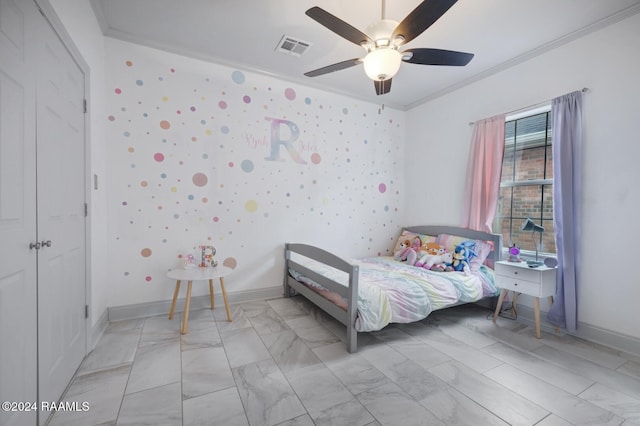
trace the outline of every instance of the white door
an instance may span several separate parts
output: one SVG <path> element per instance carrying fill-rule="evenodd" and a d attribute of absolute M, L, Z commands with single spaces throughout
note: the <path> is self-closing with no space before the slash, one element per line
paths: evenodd
<path fill-rule="evenodd" d="M 36 401 L 37 393 L 36 365 L 37 361 L 36 264 L 37 250 L 29 250 L 29 242 L 36 243 L 36 186 L 35 163 L 35 84 L 27 50 L 27 35 L 33 26 L 35 9 L 24 8 L 24 3 L 17 0 L 0 0 L 0 402 L 8 401 L 17 402 Z M 34 425 L 36 420 L 36 412 L 0 411 L 0 425 Z"/>
<path fill-rule="evenodd" d="M 85 158 L 83 101 L 84 97 L 84 75 L 48 23 L 42 20 L 40 27 L 39 57 L 41 62 L 36 89 L 36 103 L 37 215 L 37 232 L 41 247 L 38 252 L 38 365 L 39 399 L 43 401 L 57 401 L 63 392 L 86 353 L 85 312 L 86 288 L 85 257 Z M 41 424 L 47 419 L 43 412 L 40 417 Z"/>
<path fill-rule="evenodd" d="M 58 400 L 86 352 L 85 309 L 85 219 L 84 215 L 85 159 L 83 99 L 84 95 L 84 76 L 32 0 L 0 0 L 0 402 L 8 401 L 18 403 Z M 36 424 L 36 411 L 18 411 L 18 405 L 15 411 L 0 409 L 0 426 Z M 43 425 L 49 413 L 39 413 L 39 423 Z M 34 246 L 43 242 L 47 244 L 39 249 Z"/>

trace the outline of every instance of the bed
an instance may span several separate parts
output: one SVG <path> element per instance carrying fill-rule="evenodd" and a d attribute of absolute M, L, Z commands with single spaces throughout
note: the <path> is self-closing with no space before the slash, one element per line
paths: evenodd
<path fill-rule="evenodd" d="M 502 236 L 465 228 L 446 226 L 415 226 L 404 228 L 396 244 L 395 251 L 403 241 L 418 236 L 423 245 L 430 241 L 448 249 L 464 241 L 473 241 L 475 257 L 471 262 L 471 269 L 466 272 L 436 272 L 399 261 L 392 256 L 383 256 L 359 259 L 345 259 L 318 247 L 299 243 L 285 243 L 284 296 L 301 295 L 322 310 L 346 326 L 347 338 L 346 345 L 349 353 L 357 352 L 357 333 L 380 330 L 389 323 L 406 323 L 421 320 L 436 310 L 467 303 L 471 303 L 497 295 L 498 291 L 494 283 L 493 264 L 501 258 Z"/>

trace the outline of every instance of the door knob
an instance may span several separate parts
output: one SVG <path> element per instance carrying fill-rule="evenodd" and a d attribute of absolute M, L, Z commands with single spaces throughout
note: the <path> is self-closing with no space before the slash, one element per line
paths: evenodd
<path fill-rule="evenodd" d="M 51 247 L 52 243 L 51 239 L 46 241 L 42 241 L 41 243 L 41 247 Z"/>
<path fill-rule="evenodd" d="M 36 242 L 36 243 L 31 242 L 29 246 L 30 250 L 36 249 L 36 250 L 40 249 L 41 245 L 40 242 Z"/>

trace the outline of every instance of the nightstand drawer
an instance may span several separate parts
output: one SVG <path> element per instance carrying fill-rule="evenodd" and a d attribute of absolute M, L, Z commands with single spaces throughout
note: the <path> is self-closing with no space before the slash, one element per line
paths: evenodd
<path fill-rule="evenodd" d="M 515 278 L 508 277 L 502 276 L 496 276 L 496 285 L 501 288 L 517 292 L 534 296 L 539 296 L 540 292 L 540 284 L 537 282 L 526 281 Z"/>
<path fill-rule="evenodd" d="M 540 274 L 538 270 L 531 268 L 527 268 L 514 265 L 509 265 L 500 263 L 496 263 L 495 267 L 495 271 L 496 275 L 500 275 L 514 279 L 530 281 L 537 283 L 540 281 Z"/>

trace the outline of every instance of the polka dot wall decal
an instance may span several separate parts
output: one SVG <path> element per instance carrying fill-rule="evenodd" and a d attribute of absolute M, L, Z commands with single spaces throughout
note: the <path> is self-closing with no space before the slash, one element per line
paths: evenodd
<path fill-rule="evenodd" d="M 154 153 L 154 160 L 158 162 L 161 162 L 165 160 L 164 154 L 160 153 L 156 153 L 155 155 Z"/>
<path fill-rule="evenodd" d="M 240 71 L 236 70 L 237 71 L 233 71 L 231 77 L 233 81 L 237 84 L 242 84 L 245 82 L 245 78 L 244 74 Z"/>
<path fill-rule="evenodd" d="M 113 122 L 114 120 L 115 122 L 115 117 L 113 115 L 109 115 L 111 116 L 108 116 L 108 120 Z"/>
<path fill-rule="evenodd" d="M 149 186 L 148 185 L 148 182 L 143 180 L 143 181 L 140 182 L 140 186 L 145 187 Z"/>
<path fill-rule="evenodd" d="M 130 136 L 130 132 L 126 131 L 122 134 L 126 137 L 129 137 Z"/>
<path fill-rule="evenodd" d="M 140 253 L 142 257 L 150 257 L 152 253 L 152 250 L 149 248 L 143 248 Z"/>
<path fill-rule="evenodd" d="M 170 122 L 166 120 L 162 120 L 161 122 L 160 120 L 160 127 L 165 130 L 169 129 L 171 125 L 170 126 Z"/>
<path fill-rule="evenodd" d="M 344 107 L 342 111 L 344 115 L 348 115 L 348 108 Z"/>
<path fill-rule="evenodd" d="M 170 99 L 166 96 L 164 96 L 161 98 L 163 102 L 166 102 Z"/>
<path fill-rule="evenodd" d="M 146 276 L 145 279 L 148 283 L 149 282 L 152 280 L 152 277 L 150 276 Z"/>
<path fill-rule="evenodd" d="M 190 111 L 195 112 L 196 111 L 196 107 L 192 106 L 190 107 Z"/>
<path fill-rule="evenodd" d="M 249 104 L 251 101 L 251 97 L 247 95 L 243 96 L 243 102 L 247 104 Z"/>
<path fill-rule="evenodd" d="M 141 86 L 143 86 L 143 81 L 141 80 L 136 80 L 136 85 Z"/>
<path fill-rule="evenodd" d="M 170 72 L 173 73 L 175 73 L 175 69 L 174 68 L 170 68 Z"/>
<path fill-rule="evenodd" d="M 258 210 L 258 205 L 256 201 L 254 200 L 248 200 L 245 204 L 245 210 L 248 212 L 252 213 Z"/>
<path fill-rule="evenodd" d="M 132 61 L 128 60 L 125 62 L 126 66 L 131 67 L 133 65 Z"/>
<path fill-rule="evenodd" d="M 116 94 L 121 94 L 122 92 L 120 88 L 116 88 L 115 91 Z"/>
<path fill-rule="evenodd" d="M 387 189 L 387 187 L 384 183 L 380 183 L 378 187 L 379 192 L 381 193 L 385 193 Z"/>
<path fill-rule="evenodd" d="M 221 131 L 223 134 L 227 134 L 229 133 L 229 129 L 228 126 L 225 125 L 221 127 Z"/>
<path fill-rule="evenodd" d="M 318 164 L 321 162 L 321 158 L 320 154 L 316 153 L 313 153 L 311 156 L 311 162 L 314 164 Z"/>
<path fill-rule="evenodd" d="M 203 173 L 197 173 L 193 175 L 192 180 L 194 184 L 195 185 L 199 187 L 205 186 L 208 182 L 208 177 Z"/>
<path fill-rule="evenodd" d="M 215 223 L 219 222 L 219 217 L 215 216 L 217 217 L 213 217 L 213 222 L 217 222 Z"/>
<path fill-rule="evenodd" d="M 242 170 L 248 173 L 253 171 L 254 167 L 254 165 L 252 161 L 250 160 L 243 160 L 241 164 L 241 166 Z"/>
<path fill-rule="evenodd" d="M 310 105 L 311 103 L 311 99 L 308 97 L 306 97 L 305 100 L 305 104 Z"/>
<path fill-rule="evenodd" d="M 133 153 L 135 150 L 135 148 L 133 147 L 129 147 L 128 150 L 128 152 Z"/>
<path fill-rule="evenodd" d="M 219 101 L 218 104 L 219 108 L 222 109 L 226 109 L 227 107 L 227 103 L 224 101 Z"/>
<path fill-rule="evenodd" d="M 203 197 L 201 200 L 203 204 L 204 202 L 204 204 L 208 203 L 208 199 L 207 197 Z"/>
<path fill-rule="evenodd" d="M 294 100 L 296 98 L 296 94 L 295 90 L 291 88 L 286 88 L 284 94 L 286 99 L 290 100 Z"/>
<path fill-rule="evenodd" d="M 237 261 L 235 258 L 231 257 L 227 258 L 223 261 L 223 266 L 228 267 L 232 269 L 235 269 L 237 265 Z"/>

